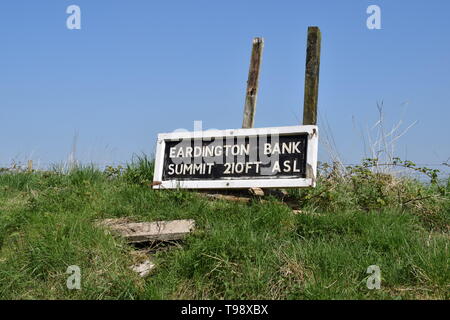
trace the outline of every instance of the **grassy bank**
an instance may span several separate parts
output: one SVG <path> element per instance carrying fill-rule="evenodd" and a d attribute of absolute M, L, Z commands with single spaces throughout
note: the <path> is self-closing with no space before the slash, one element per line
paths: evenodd
<path fill-rule="evenodd" d="M 269 202 L 254 201 L 246 204 L 207 200 L 190 191 L 153 191 L 146 185 L 152 180 L 152 165 L 147 159 L 141 159 L 126 168 L 111 168 L 101 171 L 88 167 L 75 169 L 66 175 L 58 171 L 9 173 L 0 173 L 0 298 L 6 299 L 248 299 L 449 299 L 450 279 L 449 261 L 450 184 L 446 182 L 426 184 L 404 178 L 399 179 L 386 175 L 368 173 L 367 168 L 354 168 L 346 176 L 327 169 L 323 170 L 317 189 L 290 190 L 290 199 L 302 207 L 302 213 L 297 214 L 274 198 L 268 197 Z M 160 250 L 155 253 L 156 268 L 148 278 L 141 279 L 128 267 L 135 262 L 134 248 L 94 225 L 97 219 L 127 216 L 138 221 L 178 219 L 195 219 L 198 228 L 184 242 L 167 250 Z M 68 290 L 66 268 L 74 264 L 81 268 L 81 290 Z M 380 266 L 382 279 L 380 290 L 369 290 L 366 285 L 369 265 Z"/>

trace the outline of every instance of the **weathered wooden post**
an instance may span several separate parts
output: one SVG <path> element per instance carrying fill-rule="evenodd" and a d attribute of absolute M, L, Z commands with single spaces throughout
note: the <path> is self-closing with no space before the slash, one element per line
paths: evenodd
<path fill-rule="evenodd" d="M 312 26 L 314 27 L 308 27 L 307 48 L 306 56 L 305 79 L 303 120 L 303 125 L 317 125 L 317 110 L 318 96 L 319 74 L 320 60 L 321 38 L 321 33 L 318 27 Z"/>
<path fill-rule="evenodd" d="M 32 172 L 33 170 L 33 162 L 32 160 L 28 160 L 27 169 L 28 172 Z"/>
<path fill-rule="evenodd" d="M 256 105 L 260 67 L 262 58 L 262 54 L 264 43 L 263 37 L 262 39 L 257 37 L 253 39 L 253 44 L 250 65 L 247 86 L 246 96 L 245 100 L 244 113 L 242 128 L 252 128 L 254 125 L 254 120 L 256 109 Z"/>
<path fill-rule="evenodd" d="M 259 81 L 260 68 L 262 59 L 262 55 L 264 44 L 264 38 L 255 37 L 253 40 L 252 52 L 247 83 L 247 87 L 244 110 L 244 114 L 243 119 L 242 128 L 253 128 L 256 109 L 257 96 Z M 259 188 L 249 188 L 250 193 L 260 196 L 264 194 L 263 190 Z"/>

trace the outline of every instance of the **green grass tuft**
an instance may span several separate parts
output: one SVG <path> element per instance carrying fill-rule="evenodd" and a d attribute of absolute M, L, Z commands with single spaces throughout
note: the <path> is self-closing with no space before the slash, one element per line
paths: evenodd
<path fill-rule="evenodd" d="M 302 207 L 302 213 L 296 215 L 286 206 L 269 197 L 267 202 L 253 201 L 247 204 L 208 200 L 186 190 L 156 191 L 147 186 L 152 180 L 153 162 L 145 156 L 139 156 L 124 168 L 108 168 L 103 172 L 91 166 L 77 167 L 64 174 L 60 171 L 0 174 L 0 298 L 5 299 L 449 299 L 450 272 L 448 260 L 450 197 L 450 184 L 426 184 L 411 180 L 378 175 L 364 177 L 357 172 L 347 177 L 322 175 L 315 189 L 290 190 L 291 199 Z M 141 279 L 128 268 L 135 262 L 132 247 L 96 226 L 98 219 L 127 216 L 139 221 L 182 219 L 195 219 L 197 228 L 181 245 L 155 253 L 156 269 L 148 278 Z M 80 266 L 82 275 L 81 290 L 68 290 L 66 268 L 71 265 Z M 382 281 L 380 290 L 369 290 L 366 285 L 369 265 L 378 265 L 381 269 Z"/>

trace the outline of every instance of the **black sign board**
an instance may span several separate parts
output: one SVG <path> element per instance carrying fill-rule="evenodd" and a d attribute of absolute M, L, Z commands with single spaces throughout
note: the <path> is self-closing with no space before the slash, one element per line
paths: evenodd
<path fill-rule="evenodd" d="M 176 188 L 235 188 L 281 186 L 310 186 L 314 184 L 314 180 L 317 154 L 317 126 L 297 126 L 293 127 L 263 128 L 259 129 L 245 129 L 164 134 L 159 135 L 155 171 L 155 187 Z"/>

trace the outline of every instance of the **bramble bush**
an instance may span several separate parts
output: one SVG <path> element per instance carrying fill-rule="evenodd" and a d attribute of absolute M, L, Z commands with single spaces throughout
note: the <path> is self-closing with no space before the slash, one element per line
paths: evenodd
<path fill-rule="evenodd" d="M 439 170 L 421 167 L 410 161 L 404 161 L 395 157 L 391 164 L 380 164 L 377 159 L 364 159 L 361 165 L 351 166 L 344 168 L 335 163 L 331 164 L 323 163 L 319 164 L 317 187 L 291 190 L 291 194 L 299 203 L 303 207 L 307 207 L 317 211 L 323 211 L 330 212 L 355 209 L 366 211 L 381 210 L 387 208 L 406 210 L 410 211 L 419 216 L 426 226 L 432 229 L 448 229 L 450 206 L 450 179 L 440 182 L 438 178 Z M 409 176 L 397 176 L 393 174 L 381 172 L 377 169 L 384 165 L 403 167 L 423 174 L 430 179 L 429 183 L 414 179 Z"/>

